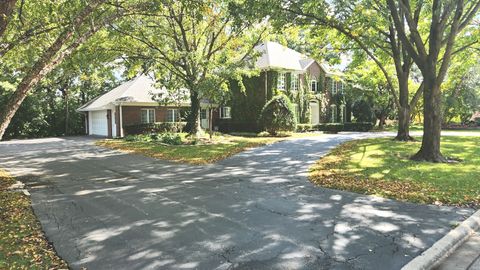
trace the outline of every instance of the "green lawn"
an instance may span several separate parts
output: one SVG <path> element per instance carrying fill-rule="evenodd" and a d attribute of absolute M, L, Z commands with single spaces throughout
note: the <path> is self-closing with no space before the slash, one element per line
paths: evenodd
<path fill-rule="evenodd" d="M 480 207 L 480 137 L 449 137 L 442 137 L 442 151 L 445 156 L 460 158 L 463 162 L 451 164 L 436 164 L 412 161 L 408 158 L 419 149 L 421 138 L 417 138 L 418 142 L 396 142 L 388 138 L 360 140 L 346 143 L 336 148 L 328 155 L 320 160 L 311 168 L 310 177 L 311 181 L 321 186 L 367 194 L 372 194 L 390 198 L 416 202 Z"/>
<path fill-rule="evenodd" d="M 8 191 L 5 189 L 16 181 L 5 172 L 0 169 L 0 265 L 0 269 L 68 269 L 66 263 L 57 256 L 52 246 L 48 243 L 34 214 L 28 197 L 21 193 Z"/>
<path fill-rule="evenodd" d="M 213 140 L 203 139 L 200 144 L 192 145 L 193 144 L 177 145 L 167 145 L 156 142 L 149 142 L 127 141 L 122 139 L 104 140 L 97 142 L 97 145 L 124 151 L 142 154 L 148 156 L 160 159 L 199 165 L 212 163 L 224 159 L 249 148 L 256 147 L 295 137 L 321 136 L 321 134 L 315 133 L 302 133 L 298 134 L 292 134 L 288 137 L 274 137 L 256 136 L 253 134 L 242 134 L 245 136 L 238 136 L 226 135 L 214 136 Z M 183 139 L 186 136 L 182 135 Z"/>

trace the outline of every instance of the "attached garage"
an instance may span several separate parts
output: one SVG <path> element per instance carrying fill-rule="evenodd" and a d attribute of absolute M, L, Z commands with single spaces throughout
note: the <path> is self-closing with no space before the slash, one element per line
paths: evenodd
<path fill-rule="evenodd" d="M 90 111 L 89 114 L 89 120 L 90 118 L 89 125 L 90 125 L 89 130 L 89 135 L 108 136 L 108 125 L 107 110 L 102 110 L 98 111 Z"/>

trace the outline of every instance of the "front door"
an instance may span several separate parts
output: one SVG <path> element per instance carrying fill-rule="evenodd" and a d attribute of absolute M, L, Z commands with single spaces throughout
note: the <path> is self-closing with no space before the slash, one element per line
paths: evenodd
<path fill-rule="evenodd" d="M 314 125 L 319 124 L 320 120 L 319 122 L 319 104 L 316 102 L 311 102 L 310 104 L 311 120 L 311 124 Z"/>
<path fill-rule="evenodd" d="M 204 129 L 209 129 L 209 119 L 208 115 L 209 109 L 201 109 L 200 113 L 201 127 Z"/>

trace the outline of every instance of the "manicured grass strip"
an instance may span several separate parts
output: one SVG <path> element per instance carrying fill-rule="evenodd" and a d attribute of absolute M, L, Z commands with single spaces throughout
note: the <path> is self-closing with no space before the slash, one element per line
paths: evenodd
<path fill-rule="evenodd" d="M 414 202 L 480 207 L 480 137 L 442 137 L 442 152 L 447 156 L 462 159 L 461 163 L 445 164 L 437 164 L 412 161 L 408 158 L 419 149 L 421 138 L 417 138 L 418 142 L 401 142 L 393 141 L 389 138 L 359 140 L 346 143 L 336 148 L 329 155 L 319 160 L 310 170 L 310 180 L 314 183 L 324 187 L 380 196 Z"/>
<path fill-rule="evenodd" d="M 8 191 L 5 189 L 16 181 L 4 171 L 0 170 L 0 265 L 0 269 L 68 269 L 67 264 L 57 256 L 53 248 L 46 240 L 39 223 L 35 216 L 31 207 L 30 199 L 22 193 Z"/>
<path fill-rule="evenodd" d="M 195 145 L 167 145 L 156 142 L 140 142 L 120 140 L 105 140 L 97 142 L 97 145 L 124 151 L 136 153 L 160 159 L 199 165 L 213 163 L 226 158 L 250 148 L 265 145 L 282 140 L 285 138 L 269 137 L 251 137 L 229 136 L 227 137 L 213 138 L 212 143 Z"/>

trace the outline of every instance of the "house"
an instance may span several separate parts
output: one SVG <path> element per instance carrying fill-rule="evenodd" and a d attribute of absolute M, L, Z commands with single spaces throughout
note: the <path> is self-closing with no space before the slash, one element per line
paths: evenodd
<path fill-rule="evenodd" d="M 241 90 L 239 82 L 234 80 L 230 80 L 230 99 L 221 106 L 215 106 L 206 100 L 201 100 L 200 122 L 202 128 L 224 131 L 260 131 L 257 123 L 260 113 L 265 104 L 275 95 L 279 93 L 285 93 L 295 105 L 298 122 L 316 124 L 328 122 L 343 122 L 349 118 L 345 105 L 344 97 L 345 85 L 342 81 L 342 74 L 333 72 L 324 64 L 286 47 L 274 42 L 265 42 L 255 48 L 261 55 L 256 59 L 255 67 L 260 70 L 260 75 L 241 79 L 245 90 Z M 110 137 L 122 137 L 126 135 L 126 128 L 134 125 L 156 123 L 173 123 L 182 121 L 184 113 L 190 106 L 189 100 L 168 104 L 160 104 L 153 96 L 165 94 L 168 90 L 155 87 L 155 80 L 147 75 L 140 75 L 135 78 L 126 82 L 80 107 L 77 111 L 84 113 L 85 117 L 86 134 Z"/>
<path fill-rule="evenodd" d="M 260 75 L 252 77 L 244 77 L 242 81 L 245 90 L 241 90 L 239 82 L 234 80 L 230 81 L 231 98 L 227 107 L 218 108 L 219 112 L 213 114 L 219 117 L 214 120 L 214 127 L 222 131 L 258 131 L 257 120 L 264 105 L 276 94 L 283 93 L 287 95 L 295 105 L 298 123 L 313 124 L 332 122 L 344 122 L 350 119 L 344 96 L 345 84 L 342 79 L 342 74 L 333 72 L 324 64 L 275 42 L 265 42 L 255 48 L 261 54 L 256 60 L 255 66 L 260 70 Z M 225 115 L 229 117 L 221 117 Z"/>
<path fill-rule="evenodd" d="M 188 100 L 177 102 L 174 104 L 164 104 L 160 105 L 158 101 L 154 100 L 154 96 L 166 92 L 165 89 L 156 88 L 154 79 L 146 75 L 139 75 L 133 79 L 124 83 L 104 94 L 94 99 L 76 110 L 85 114 L 85 120 L 86 134 L 110 137 L 123 137 L 125 135 L 125 127 L 141 124 L 146 124 L 158 122 L 172 123 L 181 121 L 181 111 L 189 108 L 190 104 Z M 203 120 L 202 125 L 204 128 L 208 127 L 208 123 Z M 208 106 L 204 101 L 201 104 L 202 107 Z"/>

